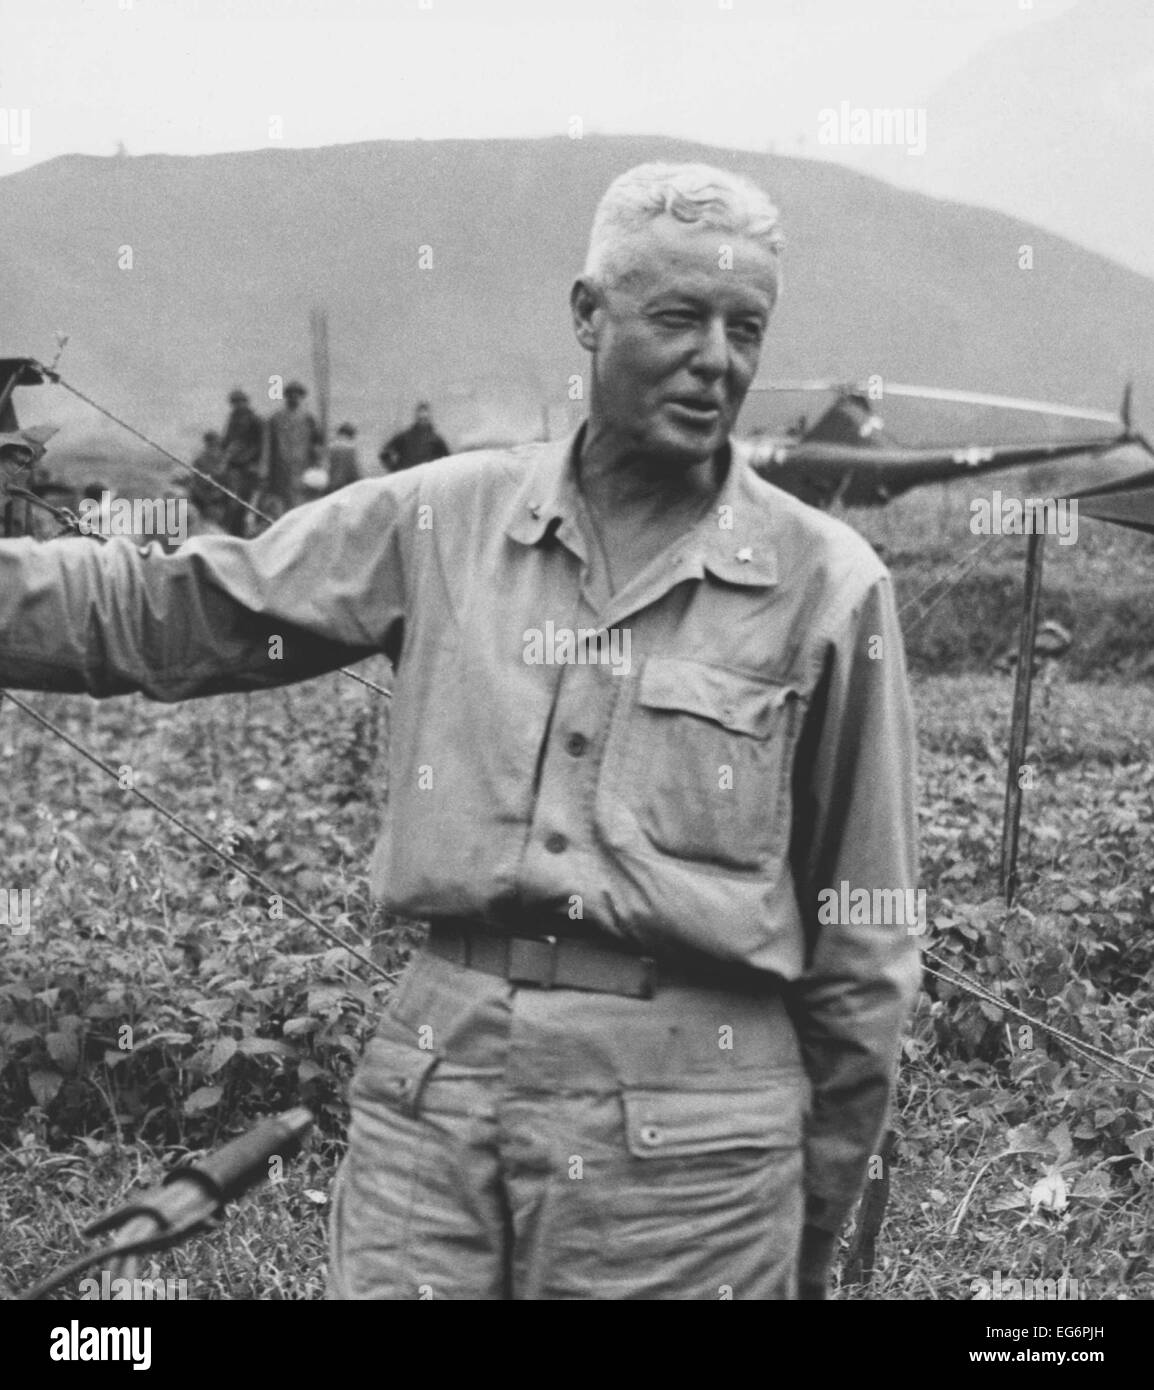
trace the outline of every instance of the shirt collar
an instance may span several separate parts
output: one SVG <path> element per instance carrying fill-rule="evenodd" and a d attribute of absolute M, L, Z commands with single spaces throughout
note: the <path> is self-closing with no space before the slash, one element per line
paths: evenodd
<path fill-rule="evenodd" d="M 751 587 L 768 587 L 778 583 L 777 555 L 766 516 L 767 501 L 740 445 L 730 441 L 731 457 L 726 479 L 712 509 L 682 538 L 681 545 L 693 577 L 701 577 L 707 571 L 723 582 Z M 536 545 L 558 524 L 576 527 L 575 454 L 584 431 L 584 424 L 564 439 L 533 446 L 537 457 L 514 501 L 513 515 L 504 529 L 513 540 L 528 546 Z"/>
<path fill-rule="evenodd" d="M 522 486 L 518 489 L 511 518 L 506 526 L 506 533 L 514 540 L 529 546 L 538 544 L 553 524 L 571 514 L 572 506 L 566 504 L 564 484 L 567 475 L 571 475 L 572 456 L 583 430 L 583 426 L 564 439 L 531 446 L 535 459 Z"/>
<path fill-rule="evenodd" d="M 687 553 L 706 571 L 725 582 L 750 587 L 769 587 L 777 584 L 779 576 L 777 549 L 773 543 L 773 522 L 767 511 L 772 503 L 764 494 L 762 481 L 752 472 L 745 449 L 730 438 L 730 465 L 725 481 L 712 509 L 691 531 L 686 542 Z"/>

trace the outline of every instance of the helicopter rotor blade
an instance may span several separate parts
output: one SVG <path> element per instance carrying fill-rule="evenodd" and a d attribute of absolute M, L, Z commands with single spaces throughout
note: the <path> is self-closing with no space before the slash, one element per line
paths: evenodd
<path fill-rule="evenodd" d="M 884 381 L 882 396 L 891 395 L 937 400 L 1048 414 L 1056 416 L 1117 425 L 1121 422 L 1118 412 L 993 394 L 946 388 L 923 387 Z"/>
<path fill-rule="evenodd" d="M 960 389 L 929 387 L 882 380 L 881 394 L 876 399 L 880 405 L 888 395 L 943 401 L 1038 413 L 1099 423 L 1125 424 L 1125 417 L 1117 412 Z M 841 394 L 858 394 L 872 398 L 870 384 L 822 379 L 757 382 L 751 387 L 751 391 L 780 393 L 799 392 L 835 392 Z"/>
<path fill-rule="evenodd" d="M 817 379 L 800 381 L 777 381 L 755 382 L 750 388 L 750 392 L 830 392 L 847 393 L 858 390 L 852 382 Z"/>

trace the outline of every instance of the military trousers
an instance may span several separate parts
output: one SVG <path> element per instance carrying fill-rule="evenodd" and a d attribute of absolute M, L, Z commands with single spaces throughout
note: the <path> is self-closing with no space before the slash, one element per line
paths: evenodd
<path fill-rule="evenodd" d="M 808 1092 L 796 1036 L 780 995 L 707 987 L 659 987 L 650 1000 L 570 989 L 523 987 L 422 952 L 402 976 L 353 1081 L 349 1146 L 335 1183 L 330 1232 L 329 1297 L 340 1299 L 794 1299 L 803 1213 L 801 1140 Z"/>

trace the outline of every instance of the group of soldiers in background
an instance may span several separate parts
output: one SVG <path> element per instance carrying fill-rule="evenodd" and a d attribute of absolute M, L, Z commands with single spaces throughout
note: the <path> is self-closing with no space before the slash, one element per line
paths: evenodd
<path fill-rule="evenodd" d="M 283 405 L 265 421 L 256 413 L 247 394 L 238 387 L 228 395 L 230 409 L 223 435 L 215 431 L 206 432 L 189 486 L 189 497 L 204 519 L 239 537 L 251 536 L 260 524 L 256 511 L 274 520 L 295 506 L 344 487 L 364 476 L 357 454 L 355 426 L 346 422 L 338 427 L 334 441 L 326 450 L 323 432 L 315 417 L 302 406 L 308 389 L 295 379 L 285 386 Z M 413 424 L 389 438 L 377 456 L 383 472 L 393 472 L 449 455 L 449 448 L 433 426 L 429 403 L 417 404 Z M 212 483 L 222 483 L 228 494 Z"/>

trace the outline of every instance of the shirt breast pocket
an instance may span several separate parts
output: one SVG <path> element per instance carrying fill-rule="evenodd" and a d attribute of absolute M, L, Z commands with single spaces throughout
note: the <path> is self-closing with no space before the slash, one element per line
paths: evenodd
<path fill-rule="evenodd" d="M 789 827 L 789 782 L 802 691 L 795 683 L 757 677 L 686 658 L 650 657 L 642 668 L 635 690 L 622 690 L 606 751 L 600 799 L 602 821 L 613 843 L 623 848 L 651 848 L 668 855 L 730 870 L 764 870 L 784 849 Z"/>

